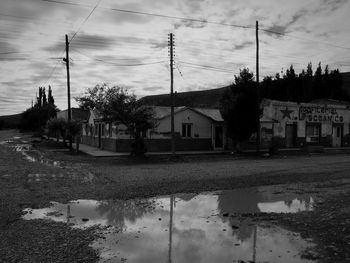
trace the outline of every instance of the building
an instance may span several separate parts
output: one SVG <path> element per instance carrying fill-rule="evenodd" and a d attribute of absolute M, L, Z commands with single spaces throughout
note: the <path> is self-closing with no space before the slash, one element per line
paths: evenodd
<path fill-rule="evenodd" d="M 260 121 L 261 125 L 261 133 L 262 145 L 276 144 L 280 147 L 292 148 L 295 147 L 303 147 L 309 145 L 316 145 L 328 147 L 339 147 L 350 146 L 350 103 L 331 100 L 317 100 L 310 103 L 301 103 L 277 101 L 264 99 L 262 102 L 263 115 Z"/>
<path fill-rule="evenodd" d="M 175 107 L 174 118 L 174 123 L 176 151 L 223 150 L 226 146 L 226 134 L 224 122 L 219 109 L 180 107 Z M 116 123 L 108 123 L 104 122 L 99 113 L 95 110 L 90 110 L 88 121 L 83 127 L 82 138 L 82 143 L 94 146 L 103 149 L 120 152 L 127 152 L 131 150 L 131 144 L 133 140 L 127 129 L 124 125 Z M 155 128 L 151 130 L 146 131 L 143 135 L 147 151 L 156 152 L 171 150 L 171 124 L 170 107 L 153 106 L 155 117 Z"/>

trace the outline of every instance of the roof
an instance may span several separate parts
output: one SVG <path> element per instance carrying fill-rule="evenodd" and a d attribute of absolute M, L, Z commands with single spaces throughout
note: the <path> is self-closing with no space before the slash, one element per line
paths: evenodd
<path fill-rule="evenodd" d="M 207 108 L 196 108 L 186 107 L 182 106 L 184 107 L 176 107 L 174 108 L 174 112 L 175 114 L 181 111 L 189 109 L 210 119 L 217 122 L 222 122 L 224 121 L 221 114 L 219 109 Z M 162 119 L 171 115 L 171 109 L 170 107 L 158 106 L 154 106 L 152 107 L 155 113 L 155 118 L 158 119 Z"/>
<path fill-rule="evenodd" d="M 316 99 L 318 100 L 314 100 L 308 103 L 315 104 L 322 104 L 339 105 L 350 106 L 350 102 L 334 100 L 332 99 Z"/>
<path fill-rule="evenodd" d="M 154 114 L 156 119 L 161 119 L 165 117 L 170 115 L 171 113 L 171 108 L 168 106 L 152 106 L 153 111 L 154 109 Z M 175 107 L 174 110 L 174 112 L 177 112 L 186 107 Z"/>
<path fill-rule="evenodd" d="M 194 108 L 195 111 L 199 112 L 204 115 L 208 117 L 214 121 L 221 122 L 225 121 L 224 120 L 219 109 L 201 108 Z"/>

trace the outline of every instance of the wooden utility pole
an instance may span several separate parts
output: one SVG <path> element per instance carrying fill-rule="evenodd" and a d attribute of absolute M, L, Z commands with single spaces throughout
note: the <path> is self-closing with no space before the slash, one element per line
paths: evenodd
<path fill-rule="evenodd" d="M 70 79 L 69 62 L 69 45 L 68 36 L 66 33 L 65 37 L 66 49 L 66 58 L 64 59 L 66 63 L 67 75 L 67 89 L 68 107 L 68 121 L 71 121 L 72 115 L 71 117 L 71 112 L 70 95 Z M 72 138 L 73 137 L 69 136 L 69 148 L 72 149 Z"/>
<path fill-rule="evenodd" d="M 259 153 L 260 151 L 260 100 L 259 81 L 259 45 L 258 26 L 258 21 L 256 21 L 256 80 L 257 98 L 257 105 L 258 109 L 257 122 L 257 127 L 256 146 L 256 152 Z"/>
<path fill-rule="evenodd" d="M 171 83 L 170 87 L 171 105 L 171 150 L 173 155 L 175 155 L 175 141 L 174 122 L 174 101 L 173 82 L 173 67 L 174 61 L 173 63 L 174 52 L 173 48 L 174 44 L 173 34 L 171 32 L 169 35 L 169 39 L 170 57 L 170 69 Z"/>

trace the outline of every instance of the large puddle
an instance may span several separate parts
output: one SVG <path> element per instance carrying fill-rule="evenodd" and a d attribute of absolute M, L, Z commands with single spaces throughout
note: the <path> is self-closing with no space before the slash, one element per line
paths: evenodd
<path fill-rule="evenodd" d="M 312 262 L 301 257 L 300 253 L 305 249 L 314 245 L 308 241 L 304 240 L 296 233 L 288 231 L 278 226 L 265 223 L 258 223 L 246 214 L 262 212 L 293 213 L 312 210 L 314 201 L 310 195 L 277 192 L 274 187 L 262 187 L 200 194 L 178 194 L 164 197 L 123 201 L 119 200 L 109 201 L 77 200 L 64 204 L 53 202 L 51 207 L 40 209 L 27 209 L 23 219 L 32 219 L 43 218 L 70 223 L 73 227 L 84 228 L 95 225 L 100 225 L 106 227 L 102 230 L 104 237 L 93 242 L 92 247 L 100 251 L 101 262 L 272 262 Z"/>

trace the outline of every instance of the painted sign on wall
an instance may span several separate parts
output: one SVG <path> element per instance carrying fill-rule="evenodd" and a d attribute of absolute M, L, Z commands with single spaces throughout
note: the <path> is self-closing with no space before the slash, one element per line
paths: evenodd
<path fill-rule="evenodd" d="M 342 123 L 344 120 L 343 116 L 338 114 L 337 110 L 338 109 L 325 106 L 310 106 L 306 107 L 302 105 L 299 109 L 299 120 L 305 120 L 309 122 L 331 122 Z"/>

